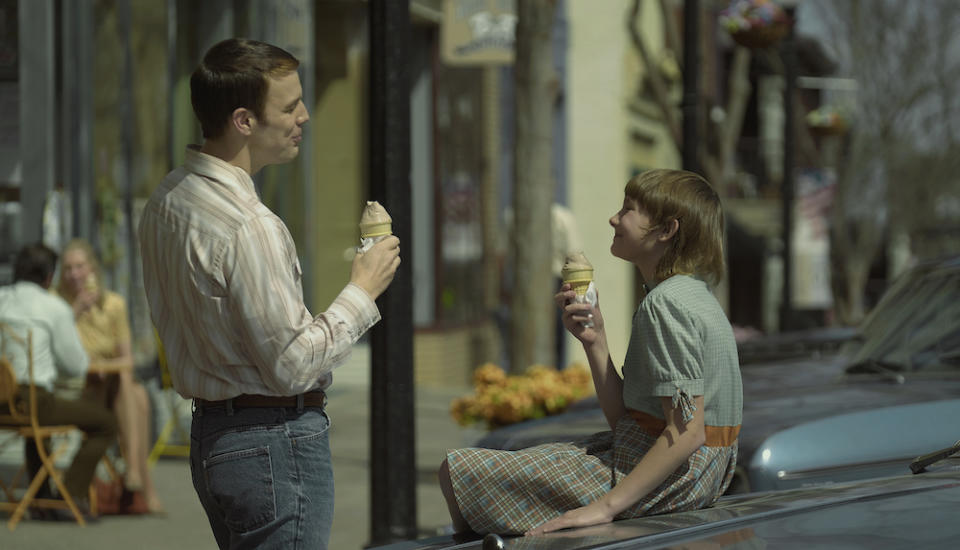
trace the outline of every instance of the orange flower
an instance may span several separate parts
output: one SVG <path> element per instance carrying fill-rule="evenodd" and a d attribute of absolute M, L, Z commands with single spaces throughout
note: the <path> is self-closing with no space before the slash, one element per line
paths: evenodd
<path fill-rule="evenodd" d="M 483 420 L 489 428 L 493 428 L 561 412 L 573 402 L 591 392 L 592 378 L 588 368 L 580 364 L 574 364 L 562 372 L 546 365 L 533 365 L 522 375 L 508 375 L 497 365 L 486 363 L 475 370 L 473 379 L 475 388 L 474 394 L 455 399 L 451 404 L 451 416 L 460 424 L 466 426 Z"/>

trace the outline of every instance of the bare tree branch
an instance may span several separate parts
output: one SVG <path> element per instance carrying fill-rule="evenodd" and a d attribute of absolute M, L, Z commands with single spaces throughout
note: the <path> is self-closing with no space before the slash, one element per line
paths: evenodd
<path fill-rule="evenodd" d="M 634 46 L 637 50 L 646 69 L 649 78 L 654 99 L 660 108 L 668 131 L 675 143 L 679 145 L 682 141 L 681 129 L 676 119 L 673 106 L 670 102 L 666 89 L 659 71 L 656 65 L 652 60 L 637 27 L 640 5 L 641 0 L 633 0 L 627 24 L 628 31 Z"/>
<path fill-rule="evenodd" d="M 726 109 L 726 115 L 719 131 L 720 156 L 722 164 L 724 184 L 731 175 L 735 163 L 734 158 L 736 148 L 742 129 L 742 125 L 752 87 L 749 80 L 749 68 L 752 55 L 748 49 L 738 46 L 735 51 L 729 72 L 728 102 Z"/>
<path fill-rule="evenodd" d="M 954 0 L 928 0 L 922 3 L 906 3 L 893 0 L 820 0 L 814 5 L 832 32 L 831 38 L 842 71 L 859 82 L 857 101 L 858 113 L 846 143 L 843 161 L 837 168 L 838 184 L 834 202 L 831 254 L 835 263 L 835 299 L 839 315 L 848 322 L 856 322 L 864 311 L 863 295 L 867 269 L 880 250 L 888 232 L 915 232 L 936 223 L 936 204 L 950 193 L 957 197 L 954 131 L 960 124 L 956 105 L 960 75 L 960 57 L 952 35 L 960 19 L 960 9 Z"/>
<path fill-rule="evenodd" d="M 683 47 L 683 43 L 680 38 L 680 34 L 675 17 L 670 5 L 670 0 L 660 0 L 659 2 L 665 29 L 668 47 L 673 53 L 682 71 Z"/>

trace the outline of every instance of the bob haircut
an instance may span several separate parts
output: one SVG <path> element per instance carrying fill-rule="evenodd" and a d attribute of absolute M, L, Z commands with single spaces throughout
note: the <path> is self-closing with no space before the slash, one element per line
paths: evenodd
<path fill-rule="evenodd" d="M 658 169 L 644 172 L 631 178 L 625 186 L 624 193 L 626 197 L 633 200 L 647 212 L 655 229 L 674 219 L 678 220 L 678 230 L 667 250 L 657 266 L 655 275 L 659 282 L 675 274 L 695 275 L 702 278 L 710 285 L 715 285 L 723 279 L 725 268 L 723 249 L 724 218 L 721 203 L 717 194 L 707 181 L 696 173 L 678 170 Z"/>
<path fill-rule="evenodd" d="M 258 118 L 262 118 L 269 83 L 267 77 L 280 77 L 296 70 L 299 66 L 299 60 L 283 49 L 266 43 L 240 38 L 232 38 L 217 43 L 209 49 L 190 79 L 191 101 L 194 112 L 201 125 L 203 137 L 207 139 L 216 139 L 224 134 L 228 120 L 237 108 L 249 108 Z"/>

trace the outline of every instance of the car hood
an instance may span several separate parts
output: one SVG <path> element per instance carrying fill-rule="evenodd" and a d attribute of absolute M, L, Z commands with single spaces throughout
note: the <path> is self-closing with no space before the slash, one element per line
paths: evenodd
<path fill-rule="evenodd" d="M 695 546 L 708 548 L 733 546 L 739 548 L 785 547 L 799 548 L 836 546 L 842 539 L 844 548 L 953 547 L 960 536 L 960 522 L 955 521 L 956 510 L 960 503 L 960 457 L 942 461 L 923 474 L 900 476 L 827 486 L 722 497 L 714 506 L 705 509 L 618 521 L 604 525 L 563 531 L 542 536 L 504 538 L 504 549 L 537 549 L 690 548 Z M 480 549 L 482 541 L 444 537 L 391 544 L 381 550 Z"/>
<path fill-rule="evenodd" d="M 746 367 L 741 370 L 744 389 L 743 424 L 740 439 L 740 458 L 742 463 L 755 453 L 762 443 L 774 434 L 789 428 L 858 412 L 916 404 L 958 399 L 960 395 L 960 376 L 941 375 L 925 376 L 910 374 L 901 377 L 873 374 L 846 375 L 843 370 L 849 360 L 840 356 L 825 359 L 784 362 Z"/>

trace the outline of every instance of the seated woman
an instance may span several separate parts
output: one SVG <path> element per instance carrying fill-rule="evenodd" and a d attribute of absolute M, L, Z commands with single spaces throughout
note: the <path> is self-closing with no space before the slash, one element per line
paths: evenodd
<path fill-rule="evenodd" d="M 149 401 L 145 388 L 134 379 L 130 329 L 125 300 L 121 296 L 102 287 L 98 262 L 90 244 L 80 239 L 69 242 L 63 252 L 62 269 L 57 291 L 73 308 L 80 337 L 91 361 L 85 392 L 88 396 L 100 400 L 115 413 L 118 422 L 121 450 L 126 464 L 124 487 L 131 492 L 142 492 L 148 513 L 163 511 L 147 466 L 150 412 Z"/>

